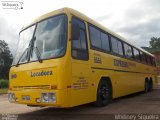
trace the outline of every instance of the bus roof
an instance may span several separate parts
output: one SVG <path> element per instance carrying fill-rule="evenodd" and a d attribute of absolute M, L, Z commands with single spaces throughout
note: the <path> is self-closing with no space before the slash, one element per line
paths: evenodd
<path fill-rule="evenodd" d="M 64 13 L 69 13 L 74 15 L 80 18 L 89 23 L 90 23 L 103 30 L 114 36 L 127 43 L 138 49 L 151 56 L 153 57 L 155 56 L 145 50 L 139 47 L 137 47 L 132 43 L 128 40 L 114 32 L 103 26 L 97 22 L 83 14 L 78 11 L 71 8 L 65 7 L 60 9 L 59 9 L 48 13 L 41 16 L 31 22 L 23 27 L 22 30 L 33 24 L 45 19 L 54 15 Z"/>

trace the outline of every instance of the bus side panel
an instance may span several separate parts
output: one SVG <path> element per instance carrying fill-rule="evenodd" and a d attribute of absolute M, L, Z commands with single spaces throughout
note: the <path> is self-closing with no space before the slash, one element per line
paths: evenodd
<path fill-rule="evenodd" d="M 96 50 L 91 50 L 90 54 L 92 73 L 92 77 L 91 79 L 95 82 L 93 82 L 95 85 L 92 90 L 94 95 L 94 100 L 96 100 L 96 95 L 99 82 L 102 77 L 106 77 L 110 78 L 112 85 L 113 94 L 113 98 L 115 98 L 126 95 L 142 91 L 144 90 L 145 79 L 148 78 L 152 78 L 154 84 L 155 73 L 154 71 L 155 67 L 150 66 L 140 63 L 130 60 L 126 59 L 116 56 L 101 52 L 95 51 Z M 126 63 L 126 67 L 125 65 L 117 64 L 123 62 Z M 97 59 L 99 60 L 101 61 L 97 61 Z"/>
<path fill-rule="evenodd" d="M 72 60 L 75 62 L 72 62 L 72 70 L 71 87 L 71 102 L 73 106 L 83 104 L 88 103 L 92 101 L 91 98 L 92 98 L 91 91 L 91 86 L 90 71 L 90 67 L 88 62 L 86 63 L 82 61 L 76 62 L 78 61 Z"/>

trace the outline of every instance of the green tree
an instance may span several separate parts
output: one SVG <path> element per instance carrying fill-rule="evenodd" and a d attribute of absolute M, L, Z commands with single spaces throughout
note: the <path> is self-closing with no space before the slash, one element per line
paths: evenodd
<path fill-rule="evenodd" d="M 4 40 L 0 40 L 0 79 L 8 79 L 9 75 L 9 70 L 12 63 L 13 57 L 9 49 L 8 45 Z"/>
<path fill-rule="evenodd" d="M 160 52 L 160 36 L 159 38 L 157 37 L 152 37 L 150 43 L 150 47 L 149 51 L 154 54 L 155 53 Z M 156 62 L 159 67 L 160 65 L 160 60 L 157 58 Z"/>
<path fill-rule="evenodd" d="M 158 49 L 160 52 L 160 36 L 159 38 L 155 37 L 152 37 L 150 42 L 150 46 L 152 49 L 157 51 Z"/>

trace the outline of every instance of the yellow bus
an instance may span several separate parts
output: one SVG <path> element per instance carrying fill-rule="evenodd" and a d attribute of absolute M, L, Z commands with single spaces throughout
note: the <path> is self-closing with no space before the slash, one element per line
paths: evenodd
<path fill-rule="evenodd" d="M 130 94 L 141 91 L 149 92 L 156 83 L 156 68 L 154 56 L 146 51 L 135 46 L 117 34 L 112 32 L 86 16 L 70 8 L 63 8 L 41 16 L 22 28 L 19 35 L 19 41 L 15 57 L 10 72 L 10 76 L 8 98 L 11 103 L 25 104 L 29 106 L 43 106 L 66 107 L 71 107 L 93 102 L 96 106 L 106 106 L 112 99 Z"/>

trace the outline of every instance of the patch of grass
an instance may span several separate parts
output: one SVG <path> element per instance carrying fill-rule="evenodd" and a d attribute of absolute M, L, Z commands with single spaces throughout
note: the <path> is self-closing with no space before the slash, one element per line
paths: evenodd
<path fill-rule="evenodd" d="M 6 94 L 8 90 L 9 89 L 0 89 L 0 94 Z"/>
<path fill-rule="evenodd" d="M 10 81 L 1 79 L 0 82 L 0 89 L 4 89 L 8 88 L 8 82 Z"/>
<path fill-rule="evenodd" d="M 0 79 L 0 94 L 6 94 L 8 90 L 8 82 L 10 81 L 6 80 Z"/>

